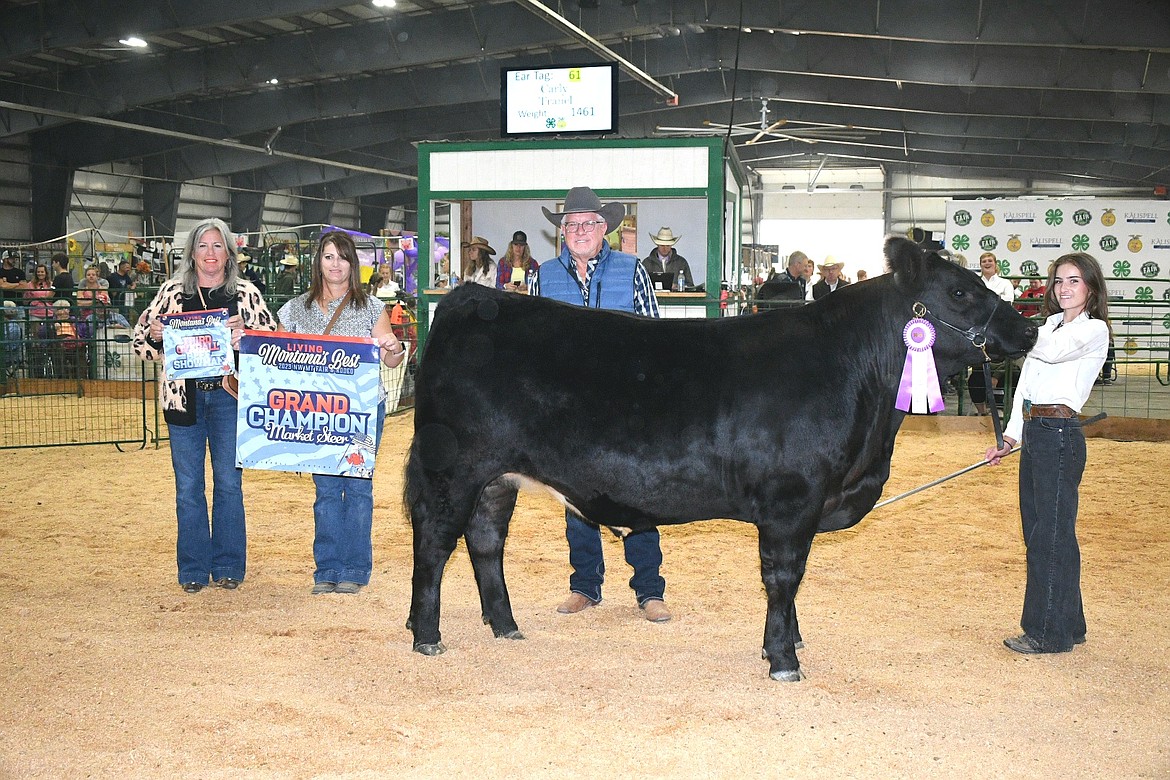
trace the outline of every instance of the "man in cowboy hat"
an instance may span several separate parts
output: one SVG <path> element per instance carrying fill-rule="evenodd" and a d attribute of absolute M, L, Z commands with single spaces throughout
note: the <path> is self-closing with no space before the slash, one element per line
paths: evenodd
<path fill-rule="evenodd" d="M 818 266 L 818 270 L 823 278 L 813 285 L 812 292 L 813 299 L 817 300 L 841 287 L 850 284 L 840 276 L 844 263 L 829 255 L 823 264 Z"/>
<path fill-rule="evenodd" d="M 294 295 L 296 278 L 299 267 L 299 260 L 296 256 L 289 254 L 285 254 L 280 260 L 281 270 L 275 281 L 275 292 L 277 296 L 291 297 Z"/>
<path fill-rule="evenodd" d="M 683 272 L 686 287 L 693 287 L 693 281 L 689 264 L 685 258 L 677 253 L 674 247 L 682 236 L 675 236 L 669 227 L 662 227 L 657 233 L 650 236 L 656 247 L 642 262 L 647 271 L 652 274 L 670 274 L 672 288 L 676 283 L 679 272 Z"/>
<path fill-rule="evenodd" d="M 625 213 L 623 204 L 616 202 L 603 205 L 597 195 L 589 187 L 574 187 L 566 196 L 563 211 L 554 212 L 542 206 L 545 217 L 557 227 L 563 237 L 561 255 L 541 264 L 529 284 L 529 294 L 551 298 L 579 306 L 619 310 L 650 317 L 659 317 L 658 305 L 648 272 L 634 255 L 612 251 L 605 237 L 620 225 Z M 600 532 L 569 510 L 566 514 L 566 532 L 573 571 L 569 581 L 571 594 L 556 610 L 563 614 L 574 614 L 600 603 L 604 569 Z M 663 601 L 665 582 L 659 573 L 662 560 L 659 531 L 655 529 L 626 535 L 623 541 L 626 561 L 635 570 L 630 584 L 646 619 L 657 623 L 669 621 L 671 616 Z"/>
<path fill-rule="evenodd" d="M 254 285 L 255 285 L 262 295 L 266 292 L 266 286 L 259 271 L 250 266 L 250 257 L 245 250 L 242 249 L 237 252 L 237 261 L 240 274 Z"/>

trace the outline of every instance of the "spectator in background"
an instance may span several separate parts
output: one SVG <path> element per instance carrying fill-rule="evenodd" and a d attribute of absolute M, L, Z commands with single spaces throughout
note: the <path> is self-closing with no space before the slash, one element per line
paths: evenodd
<path fill-rule="evenodd" d="M 99 271 L 97 266 L 92 264 L 85 269 L 82 283 L 76 294 L 77 304 L 83 316 L 89 320 L 95 319 L 94 312 L 100 309 L 103 313 L 110 305 L 110 298 L 108 292 L 100 286 Z M 103 316 L 96 319 L 104 319 Z"/>
<path fill-rule="evenodd" d="M 527 240 L 526 232 L 516 230 L 509 244 L 504 258 L 499 262 L 496 283 L 496 288 L 516 292 L 527 293 L 527 285 L 532 275 L 536 273 L 539 265 L 532 256 Z"/>
<path fill-rule="evenodd" d="M 857 277 L 856 281 L 859 282 L 864 281 L 868 279 L 868 275 L 867 271 L 863 269 L 859 269 L 857 272 Z"/>
<path fill-rule="evenodd" d="M 16 267 L 17 259 L 14 255 L 14 250 L 4 250 L 2 257 L 2 271 L 0 271 L 0 289 L 3 293 L 2 298 L 6 301 L 12 301 L 16 304 L 24 299 L 24 291 L 27 285 L 23 271 Z"/>
<path fill-rule="evenodd" d="M 281 268 L 274 285 L 276 295 L 283 298 L 292 297 L 294 294 L 296 277 L 299 269 L 299 258 L 286 253 L 279 261 Z"/>
<path fill-rule="evenodd" d="M 823 278 L 813 286 L 812 293 L 813 299 L 817 300 L 850 283 L 841 278 L 841 274 L 844 264 L 829 255 L 819 268 Z"/>
<path fill-rule="evenodd" d="M 6 386 L 8 378 L 23 361 L 24 338 L 25 334 L 24 325 L 20 320 L 20 311 L 15 302 L 11 300 L 3 300 L 3 314 L 2 352 L 0 356 L 0 386 Z"/>
<path fill-rule="evenodd" d="M 254 285 L 259 291 L 262 294 L 266 293 L 266 285 L 263 280 L 262 275 L 258 269 L 252 267 L 250 261 L 251 259 L 247 252 L 241 249 L 236 255 L 240 275 Z"/>
<path fill-rule="evenodd" d="M 1043 280 L 1038 277 L 1031 277 L 1028 285 L 1021 293 L 1015 304 L 1018 311 L 1025 316 L 1034 317 L 1040 314 L 1047 288 Z"/>
<path fill-rule="evenodd" d="M 761 300 L 782 300 L 805 301 L 808 288 L 806 274 L 810 261 L 803 252 L 796 250 L 789 256 L 786 269 L 782 272 L 766 281 L 756 292 L 756 299 Z"/>
<path fill-rule="evenodd" d="M 986 251 L 980 257 L 980 277 L 986 287 L 1002 299 L 1010 304 L 1014 302 L 1015 292 L 1011 282 L 998 275 L 998 264 L 995 254 Z M 989 411 L 988 404 L 994 402 L 993 389 L 986 386 L 982 365 L 972 367 L 968 376 L 967 385 L 970 398 L 980 416 L 986 416 Z M 1005 373 L 1003 363 L 993 366 L 993 385 L 999 386 L 999 377 Z"/>
<path fill-rule="evenodd" d="M 682 236 L 675 236 L 669 227 L 661 227 L 657 234 L 650 234 L 651 239 L 655 246 L 648 256 L 642 260 L 642 264 L 650 274 L 670 274 L 671 284 L 670 289 L 676 289 L 678 273 L 683 272 L 685 287 L 689 288 L 694 286 L 688 261 L 674 248 Z"/>
<path fill-rule="evenodd" d="M 474 236 L 468 246 L 464 254 L 463 269 L 463 282 L 479 284 L 483 286 L 496 287 L 497 269 L 497 262 L 491 257 L 497 253 L 482 236 Z"/>
<path fill-rule="evenodd" d="M 56 296 L 62 298 L 67 297 L 71 298 L 75 287 L 75 282 L 69 267 L 69 257 L 63 253 L 54 253 L 51 259 L 54 274 L 53 281 L 53 288 Z"/>
<path fill-rule="evenodd" d="M 24 293 L 30 317 L 41 320 L 47 320 L 53 317 L 52 307 L 50 302 L 53 297 L 53 286 L 49 274 L 49 269 L 43 265 L 37 265 L 33 272 L 33 277 Z"/>
<path fill-rule="evenodd" d="M 131 263 L 124 259 L 119 262 L 116 272 L 109 275 L 107 279 L 111 291 L 115 292 L 132 289 L 137 286 L 136 279 L 133 278 L 130 272 Z"/>

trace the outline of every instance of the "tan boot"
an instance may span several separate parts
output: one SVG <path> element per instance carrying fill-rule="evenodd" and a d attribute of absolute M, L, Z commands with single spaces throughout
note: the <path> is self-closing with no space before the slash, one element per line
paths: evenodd
<path fill-rule="evenodd" d="M 670 621 L 672 616 L 665 604 L 664 601 L 657 599 L 651 599 L 641 605 L 646 620 L 657 623 L 662 623 Z"/>
<path fill-rule="evenodd" d="M 557 612 L 563 614 L 574 614 L 595 606 L 601 602 L 595 602 L 587 597 L 579 593 L 573 592 L 569 596 L 562 604 L 558 606 Z"/>

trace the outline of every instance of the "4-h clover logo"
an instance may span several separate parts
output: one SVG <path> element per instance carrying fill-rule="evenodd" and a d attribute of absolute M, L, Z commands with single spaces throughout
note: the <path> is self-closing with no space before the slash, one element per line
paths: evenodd
<path fill-rule="evenodd" d="M 1116 277 L 1129 277 L 1131 271 L 1130 262 L 1123 260 L 1117 261 L 1113 264 L 1113 275 Z"/>
<path fill-rule="evenodd" d="M 997 263 L 997 273 L 1001 276 L 1007 276 L 1010 272 L 1010 263 L 1005 259 L 1000 259 Z"/>
<path fill-rule="evenodd" d="M 1071 247 L 1075 251 L 1086 251 L 1090 245 L 1089 237 L 1084 234 L 1077 234 L 1072 237 Z"/>
<path fill-rule="evenodd" d="M 1163 315 L 1162 324 L 1165 329 L 1170 330 L 1170 314 Z"/>
<path fill-rule="evenodd" d="M 1153 301 L 1153 288 L 1149 286 L 1141 286 L 1135 289 L 1135 298 L 1139 301 Z"/>
<path fill-rule="evenodd" d="M 970 240 L 968 236 L 963 234 L 960 234 L 953 237 L 952 242 L 952 248 L 956 250 L 963 251 L 970 249 Z"/>
<path fill-rule="evenodd" d="M 1063 220 L 1063 213 L 1061 209 L 1048 209 L 1045 213 L 1045 221 L 1049 226 L 1062 224 Z"/>
<path fill-rule="evenodd" d="M 556 120 L 550 117 L 546 119 L 545 124 L 547 129 L 554 129 L 556 126 Z"/>
<path fill-rule="evenodd" d="M 104 364 L 107 369 L 119 369 L 122 365 L 122 357 L 117 351 L 108 350 L 105 354 Z"/>

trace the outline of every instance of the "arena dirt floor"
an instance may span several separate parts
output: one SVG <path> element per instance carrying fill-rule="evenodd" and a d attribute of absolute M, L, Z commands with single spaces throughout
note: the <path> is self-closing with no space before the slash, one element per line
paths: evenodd
<path fill-rule="evenodd" d="M 184 594 L 176 583 L 172 477 L 167 446 L 123 453 L 110 446 L 7 451 L 0 484 L 0 660 L 0 778 L 390 778 L 439 777 L 1170 778 L 1170 539 L 1169 444 L 1091 439 L 1079 519 L 1089 642 L 1068 654 L 1026 658 L 1004 649 L 1001 639 L 1017 632 L 1025 568 L 1016 507 L 1016 464 L 980 469 L 872 513 L 857 528 L 817 537 L 797 604 L 807 646 L 799 653 L 807 679 L 790 685 L 771 681 L 759 655 L 765 608 L 754 528 L 725 520 L 666 528 L 662 536 L 672 622 L 656 626 L 639 618 L 616 540 L 606 541 L 611 579 L 601 606 L 572 617 L 556 614 L 569 574 L 562 515 L 549 497 L 523 493 L 505 559 L 513 605 L 526 642 L 496 640 L 482 624 L 469 561 L 460 549 L 447 569 L 443 602 L 444 656 L 429 658 L 412 652 L 406 620 L 411 570 L 410 531 L 400 507 L 401 465 L 413 422 L 408 412 L 389 421 L 376 479 L 375 573 L 370 587 L 357 596 L 310 596 L 313 488 L 309 476 L 249 471 L 245 475 L 250 547 L 248 578 L 239 590 Z M 990 439 L 986 432 L 907 432 L 899 436 L 888 497 L 976 462 Z"/>

